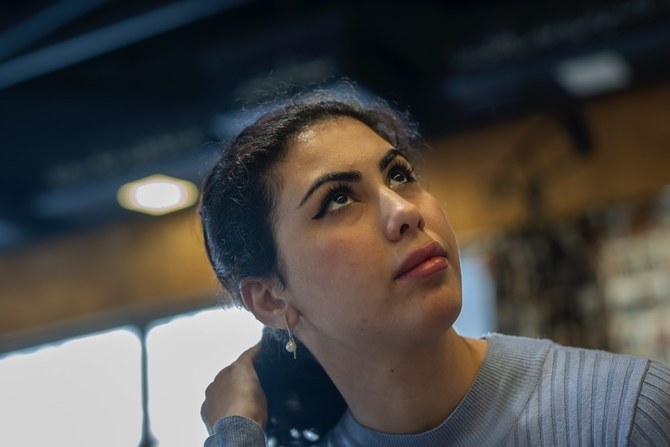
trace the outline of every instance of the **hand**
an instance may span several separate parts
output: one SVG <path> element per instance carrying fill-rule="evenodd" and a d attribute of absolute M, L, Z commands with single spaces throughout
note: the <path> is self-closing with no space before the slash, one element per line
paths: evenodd
<path fill-rule="evenodd" d="M 213 434 L 213 428 L 216 422 L 223 417 L 236 415 L 247 417 L 257 422 L 264 429 L 267 421 L 267 401 L 252 361 L 260 349 L 260 345 L 256 345 L 246 351 L 234 362 L 219 372 L 212 383 L 206 389 L 206 398 L 201 408 L 201 416 L 210 435 Z"/>

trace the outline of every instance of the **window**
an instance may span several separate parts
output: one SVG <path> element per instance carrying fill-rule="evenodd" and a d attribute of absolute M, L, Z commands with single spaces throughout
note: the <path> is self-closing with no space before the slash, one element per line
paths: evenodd
<path fill-rule="evenodd" d="M 157 323 L 150 328 L 147 335 L 149 416 L 151 431 L 160 447 L 177 447 L 201 445 L 207 436 L 205 427 L 199 416 L 205 389 L 220 369 L 233 362 L 242 351 L 258 342 L 261 335 L 261 326 L 249 312 L 231 309 L 223 311 L 219 308 L 178 317 Z"/>
<path fill-rule="evenodd" d="M 495 300 L 495 284 L 485 265 L 484 260 L 476 255 L 467 253 L 461 253 L 461 262 L 463 298 L 462 309 L 455 326 L 459 334 L 470 337 L 479 337 L 496 329 Z"/>
<path fill-rule="evenodd" d="M 42 445 L 83 446 L 134 446 L 139 444 L 141 437 L 142 412 L 141 371 L 141 346 L 137 331 L 131 328 L 120 328 L 109 331 L 88 335 L 11 354 L 0 358 L 0 445 L 17 447 Z"/>

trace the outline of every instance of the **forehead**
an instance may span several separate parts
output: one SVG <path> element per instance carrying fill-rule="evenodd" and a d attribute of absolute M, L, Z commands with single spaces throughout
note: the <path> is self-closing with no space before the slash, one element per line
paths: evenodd
<path fill-rule="evenodd" d="M 379 160 L 393 146 L 363 123 L 350 117 L 338 117 L 318 122 L 301 131 L 291 140 L 286 154 L 271 170 L 269 176 L 277 202 L 276 212 L 280 214 L 284 206 L 293 204 L 289 209 L 294 209 L 299 200 L 307 191 L 315 180 L 328 173 L 354 170 L 361 171 L 378 170 Z"/>
<path fill-rule="evenodd" d="M 280 163 L 279 169 L 290 169 L 297 173 L 296 169 L 312 170 L 316 168 L 342 170 L 352 166 L 357 163 L 369 160 L 377 161 L 380 156 L 393 146 L 362 122 L 350 117 L 338 117 L 321 121 L 308 127 L 296 135 L 289 143 L 289 148 L 286 155 Z M 300 171 L 301 176 L 309 172 Z"/>

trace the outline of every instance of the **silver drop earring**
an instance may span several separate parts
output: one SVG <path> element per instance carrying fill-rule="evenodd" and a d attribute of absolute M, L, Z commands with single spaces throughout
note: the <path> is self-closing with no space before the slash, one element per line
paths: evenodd
<path fill-rule="evenodd" d="M 289 337 L 289 341 L 286 343 L 285 348 L 287 351 L 293 353 L 294 359 L 298 358 L 297 357 L 297 345 L 295 340 L 292 334 L 288 321 L 287 315 L 285 313 L 284 316 L 288 333 Z"/>

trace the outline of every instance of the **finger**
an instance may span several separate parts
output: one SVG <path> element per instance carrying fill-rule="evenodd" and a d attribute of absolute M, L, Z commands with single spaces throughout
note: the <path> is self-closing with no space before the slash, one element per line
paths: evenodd
<path fill-rule="evenodd" d="M 201 406 L 200 413 L 201 418 L 203 422 L 206 427 L 208 434 L 211 435 L 213 434 L 213 428 L 210 424 L 208 420 L 206 415 L 208 411 L 207 406 L 207 401 L 205 400 Z"/>
<path fill-rule="evenodd" d="M 238 360 L 245 360 L 243 361 L 253 360 L 255 357 L 260 351 L 260 342 L 252 346 L 245 351 L 239 356 Z"/>

